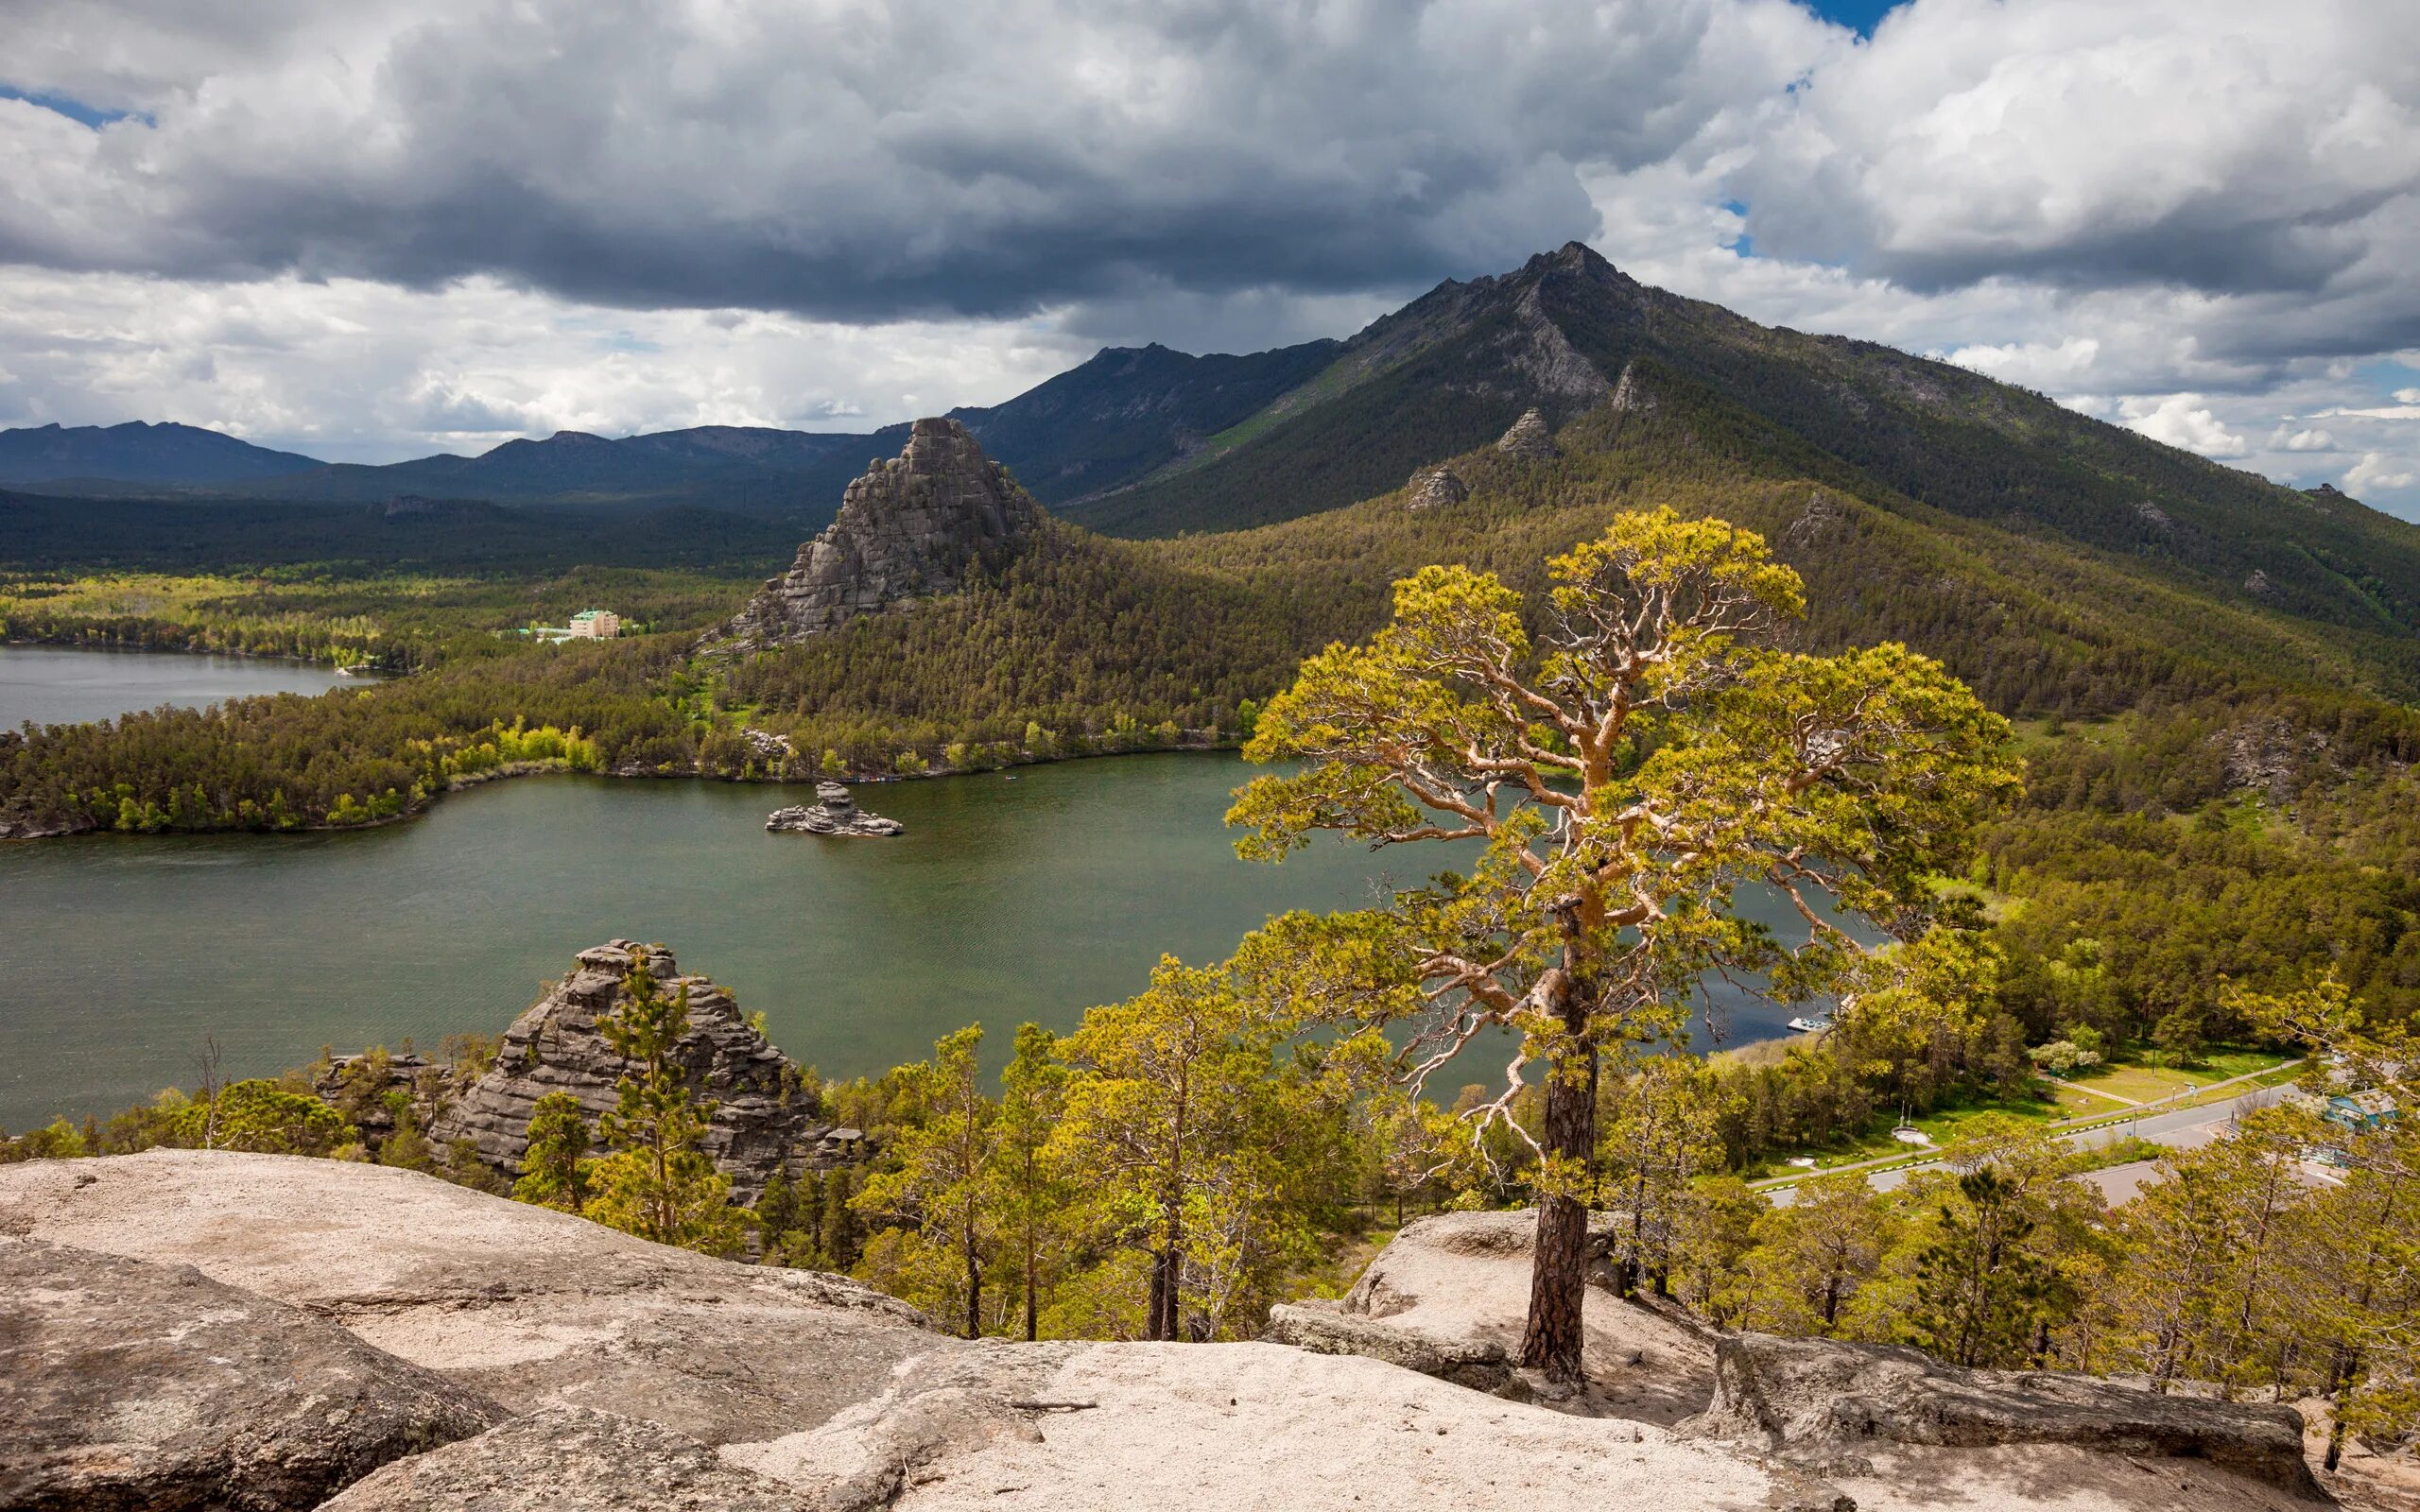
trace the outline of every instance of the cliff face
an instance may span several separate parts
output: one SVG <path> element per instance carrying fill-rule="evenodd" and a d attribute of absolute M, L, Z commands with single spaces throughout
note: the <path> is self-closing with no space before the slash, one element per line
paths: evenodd
<path fill-rule="evenodd" d="M 904 600 L 957 592 L 987 562 L 1012 551 L 1028 539 L 1043 518 L 1036 504 L 953 418 L 917 420 L 900 456 L 873 462 L 867 472 L 848 486 L 835 524 L 802 548 L 790 571 L 767 585 L 716 637 L 736 649 L 785 644 L 835 627 Z"/>
<path fill-rule="evenodd" d="M 689 1030 L 675 1049 L 690 1095 L 717 1102 L 704 1143 L 717 1168 L 732 1178 L 735 1200 L 753 1204 L 773 1174 L 835 1163 L 848 1152 L 804 1087 L 801 1071 L 745 1021 L 730 992 L 702 976 L 682 976 L 668 951 L 618 938 L 579 954 L 573 969 L 552 991 L 514 1021 L 493 1067 L 439 1116 L 428 1134 L 441 1147 L 467 1138 L 486 1162 L 507 1175 L 517 1174 L 527 1144 L 527 1126 L 539 1097 L 562 1091 L 577 1096 L 592 1122 L 616 1105 L 615 1082 L 630 1064 L 609 1046 L 596 1025 L 627 996 L 626 980 L 642 954 L 664 990 L 688 989 Z"/>

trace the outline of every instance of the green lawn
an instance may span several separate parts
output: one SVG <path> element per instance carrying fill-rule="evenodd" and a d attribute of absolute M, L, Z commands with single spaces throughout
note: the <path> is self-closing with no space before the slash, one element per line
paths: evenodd
<path fill-rule="evenodd" d="M 1809 1174 L 1786 1162 L 1789 1156 L 1813 1156 L 1817 1172 L 1893 1155 L 1921 1158 L 1927 1149 L 1904 1143 L 1892 1137 L 1897 1116 L 1889 1114 L 1877 1116 L 1858 1136 L 1820 1148 L 1780 1152 L 1741 1174 L 1746 1179 Z M 1962 1103 L 1910 1119 L 1912 1125 L 1929 1137 L 1934 1149 L 1952 1141 L 1962 1125 L 1987 1114 L 1999 1114 L 2045 1124 L 2068 1115 L 2056 1101 L 2044 1097 L 2022 1096 L 2009 1099 L 1990 1098 Z M 2101 1102 L 2101 1107 L 2114 1113 L 2126 1111 L 2118 1104 Z"/>
<path fill-rule="evenodd" d="M 2128 1055 L 2087 1074 L 2069 1078 L 2058 1096 L 2062 1106 L 2079 1114 L 2118 1105 L 2079 1093 L 2076 1089 L 2096 1090 L 2144 1104 L 2177 1098 L 2189 1087 L 2197 1092 L 2217 1083 L 2278 1067 L 2290 1057 L 2273 1052 L 2233 1047 L 2207 1050 L 2199 1061 L 2181 1069 L 2171 1065 L 2152 1066 L 2143 1063 L 2139 1055 Z"/>

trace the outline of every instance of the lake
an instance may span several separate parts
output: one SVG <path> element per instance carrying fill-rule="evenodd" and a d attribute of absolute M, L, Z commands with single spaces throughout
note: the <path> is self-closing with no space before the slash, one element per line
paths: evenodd
<path fill-rule="evenodd" d="M 448 796 L 421 819 L 373 830 L 293 835 L 97 835 L 0 846 L 0 1124 L 11 1128 L 127 1107 L 166 1085 L 192 1085 L 204 1038 L 216 1036 L 230 1074 L 265 1074 L 309 1060 L 324 1042 L 344 1051 L 410 1038 L 430 1048 L 450 1032 L 500 1032 L 581 949 L 617 936 L 665 941 L 682 964 L 733 988 L 743 1009 L 763 1009 L 776 1044 L 830 1075 L 855 1076 L 924 1057 L 938 1035 L 980 1021 L 999 1059 L 1019 1021 L 1070 1029 L 1086 1007 L 1134 993 L 1163 951 L 1214 962 L 1274 911 L 1353 906 L 1448 859 L 1434 846 L 1374 853 L 1328 836 L 1278 868 L 1238 861 L 1221 818 L 1230 791 L 1253 770 L 1233 754 L 1167 754 L 1090 760 L 978 776 L 860 786 L 861 805 L 908 824 L 897 839 L 838 839 L 764 832 L 766 813 L 813 797 L 808 787 L 568 777 L 519 779 Z M 1777 1036 L 1789 1012 L 1725 992 L 1737 1040 Z M 1449 1085 L 1495 1076 L 1502 1057 L 1488 1054 Z"/>
<path fill-rule="evenodd" d="M 0 730 L 14 730 L 23 724 L 89 723 L 165 705 L 200 709 L 231 698 L 288 692 L 317 694 L 347 681 L 330 667 L 297 662 L 209 655 L 0 644 Z"/>

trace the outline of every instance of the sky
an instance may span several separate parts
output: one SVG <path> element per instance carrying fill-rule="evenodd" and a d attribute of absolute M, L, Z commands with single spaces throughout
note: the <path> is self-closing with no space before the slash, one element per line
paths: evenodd
<path fill-rule="evenodd" d="M 1577 237 L 1637 278 L 1778 324 L 1864 337 L 1952 360 L 2221 461 L 2420 517 L 2420 61 L 2409 0 L 9 0 L 0 11 L 0 426 L 174 419 L 339 460 L 384 461 L 573 429 L 614 435 L 713 422 L 851 430 L 1010 396 L 1112 344 L 1241 352 L 1350 332 L 1443 279 L 1495 273 Z"/>

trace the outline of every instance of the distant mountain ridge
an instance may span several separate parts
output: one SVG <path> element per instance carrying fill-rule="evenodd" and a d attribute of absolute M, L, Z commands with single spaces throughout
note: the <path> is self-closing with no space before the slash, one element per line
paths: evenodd
<path fill-rule="evenodd" d="M 72 481 L 78 493 L 105 493 L 112 483 L 308 502 L 377 503 L 399 494 L 536 502 L 702 506 L 819 525 L 832 518 L 842 491 L 873 457 L 895 455 L 910 433 L 905 421 L 868 433 L 811 433 L 767 427 L 705 426 L 613 438 L 575 430 L 506 441 L 475 456 L 442 454 L 385 465 L 337 464 L 261 449 L 214 431 L 135 423 L 108 429 L 0 431 L 0 487 Z M 1340 343 L 1323 340 L 1251 355 L 1190 355 L 1160 346 L 1103 349 L 1091 359 L 997 406 L 963 406 L 948 411 L 1041 500 L 1053 503 L 1125 484 L 1178 461 L 1205 438 L 1240 421 L 1328 366 Z M 194 438 L 182 452 L 57 440 L 147 433 Z"/>
<path fill-rule="evenodd" d="M 259 447 L 216 431 L 172 422 L 153 423 L 137 421 L 111 426 L 62 427 L 59 423 L 0 431 L 0 485 L 16 486 L 87 479 L 154 485 L 211 486 L 238 483 L 306 472 L 325 466 L 314 457 Z"/>

